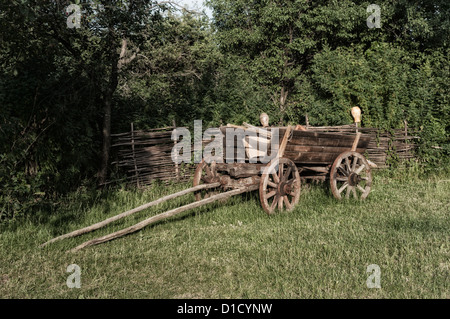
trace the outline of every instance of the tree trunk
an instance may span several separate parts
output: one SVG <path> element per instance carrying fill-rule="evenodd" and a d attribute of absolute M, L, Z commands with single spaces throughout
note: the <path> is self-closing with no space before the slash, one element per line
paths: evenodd
<path fill-rule="evenodd" d="M 290 67 L 294 64 L 291 62 L 291 53 L 289 47 L 286 47 L 284 51 L 285 52 L 284 57 L 284 61 L 283 74 L 281 80 L 281 89 L 279 102 L 280 112 L 280 119 L 279 124 L 281 127 L 284 123 L 284 117 L 286 113 L 286 105 L 288 96 L 292 87 L 292 80 L 287 77 Z M 289 44 L 291 45 L 293 42 L 293 28 L 291 24 L 289 27 Z"/>
<path fill-rule="evenodd" d="M 111 45 L 111 72 L 109 81 L 108 86 L 105 93 L 103 101 L 103 113 L 104 117 L 103 121 L 102 136 L 103 140 L 101 156 L 101 164 L 100 169 L 98 175 L 98 182 L 99 186 L 100 186 L 106 183 L 108 175 L 108 169 L 110 152 L 111 142 L 111 121 L 112 111 L 113 97 L 118 85 L 118 70 L 119 56 L 116 51 L 117 49 L 115 46 L 115 42 L 112 38 Z"/>
<path fill-rule="evenodd" d="M 108 168 L 111 143 L 111 122 L 113 97 L 118 85 L 120 71 L 125 65 L 130 63 L 136 58 L 139 51 L 139 47 L 130 57 L 126 57 L 128 42 L 124 37 L 121 41 L 121 45 L 120 54 L 117 53 L 116 41 L 117 39 L 111 29 L 110 32 L 111 73 L 110 75 L 109 84 L 105 94 L 103 108 L 104 117 L 102 133 L 103 143 L 101 157 L 101 166 L 98 175 L 98 182 L 99 186 L 106 183 L 108 175 Z"/>
<path fill-rule="evenodd" d="M 282 86 L 280 96 L 280 102 L 279 100 L 280 106 L 280 112 L 281 112 L 279 125 L 282 126 L 284 121 L 284 117 L 286 112 L 286 103 L 289 92 L 289 88 L 288 90 L 285 86 Z"/>
<path fill-rule="evenodd" d="M 103 109 L 104 116 L 102 132 L 102 136 L 103 140 L 101 156 L 101 165 L 98 176 L 98 184 L 102 185 L 106 182 L 108 174 L 108 168 L 110 151 L 111 143 L 111 123 L 112 97 L 109 92 L 105 97 Z M 110 89 L 107 90 L 110 91 Z"/>

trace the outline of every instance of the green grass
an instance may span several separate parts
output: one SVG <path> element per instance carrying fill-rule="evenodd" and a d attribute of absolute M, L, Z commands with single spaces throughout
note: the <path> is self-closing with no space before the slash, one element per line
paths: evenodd
<path fill-rule="evenodd" d="M 0 234 L 0 298 L 450 298 L 450 177 L 446 174 L 424 178 L 389 177 L 377 172 L 372 193 L 365 202 L 344 201 L 338 202 L 332 197 L 326 185 L 303 187 L 300 202 L 293 212 L 267 216 L 261 208 L 257 193 L 235 197 L 224 203 L 213 204 L 172 218 L 125 237 L 72 254 L 66 251 L 87 240 L 98 237 L 134 224 L 150 216 L 192 201 L 193 196 L 187 196 L 137 214 L 92 233 L 55 243 L 41 250 L 39 245 L 56 236 L 94 223 L 175 191 L 183 189 L 190 185 L 159 186 L 147 191 L 118 190 L 92 194 L 80 193 L 64 200 L 61 210 L 54 214 L 44 212 L 3 225 Z M 67 276 L 66 269 L 71 263 L 81 266 L 81 289 L 69 289 L 66 284 Z M 381 267 L 381 289 L 368 289 L 365 283 L 369 275 L 366 270 L 371 263 Z"/>

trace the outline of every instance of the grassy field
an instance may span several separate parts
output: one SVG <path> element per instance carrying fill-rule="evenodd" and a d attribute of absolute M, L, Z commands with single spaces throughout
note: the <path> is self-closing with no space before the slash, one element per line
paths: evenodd
<path fill-rule="evenodd" d="M 82 192 L 64 200 L 63 208 L 51 215 L 43 211 L 28 218 L 2 225 L 0 236 L 0 298 L 283 298 L 450 298 L 450 176 L 443 174 L 421 179 L 405 175 L 401 177 L 378 172 L 375 176 L 373 191 L 365 202 L 335 201 L 326 185 L 304 186 L 299 204 L 293 212 L 267 216 L 261 208 L 257 193 L 247 194 L 230 199 L 227 203 L 213 204 L 148 227 L 137 233 L 74 253 L 65 252 L 87 240 L 127 227 L 147 217 L 192 201 L 193 196 L 187 196 L 137 214 L 92 233 L 55 243 L 41 250 L 38 246 L 53 237 L 94 223 L 175 191 L 183 189 L 189 185 L 159 186 L 147 191 L 116 190 L 89 194 Z M 69 274 L 66 270 L 71 263 L 81 267 L 81 289 L 68 289 L 66 281 Z M 381 272 L 381 289 L 369 289 L 366 284 L 369 275 L 366 271 L 370 264 L 379 265 Z"/>

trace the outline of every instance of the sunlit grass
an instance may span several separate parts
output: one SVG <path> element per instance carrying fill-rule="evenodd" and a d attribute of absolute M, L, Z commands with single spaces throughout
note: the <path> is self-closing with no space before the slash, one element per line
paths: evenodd
<path fill-rule="evenodd" d="M 55 243 L 41 250 L 39 245 L 56 236 L 97 222 L 170 193 L 186 188 L 191 185 L 157 186 L 145 191 L 123 189 L 94 194 L 79 193 L 65 200 L 61 210 L 50 216 L 46 212 L 2 226 L 0 237 L 0 297 L 5 298 L 450 298 L 450 216 L 450 179 L 448 175 L 438 175 L 425 178 L 413 178 L 376 173 L 373 191 L 365 202 L 335 201 L 326 185 L 303 186 L 300 203 L 293 212 L 267 216 L 261 208 L 257 192 L 233 198 L 225 203 L 212 204 L 156 224 L 134 234 L 72 254 L 66 251 L 86 241 L 132 225 L 150 216 L 193 201 L 193 196 L 188 195 L 129 217 L 89 234 Z M 67 276 L 66 269 L 71 263 L 81 266 L 81 289 L 69 289 L 66 284 Z M 381 289 L 367 289 L 367 265 L 378 264 L 381 270 Z"/>

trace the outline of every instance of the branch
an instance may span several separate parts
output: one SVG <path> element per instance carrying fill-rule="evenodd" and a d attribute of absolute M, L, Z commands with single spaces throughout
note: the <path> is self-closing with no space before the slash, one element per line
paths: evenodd
<path fill-rule="evenodd" d="M 130 57 L 126 58 L 125 59 L 127 48 L 128 43 L 127 39 L 122 39 L 122 43 L 121 50 L 118 63 L 118 69 L 120 69 L 124 66 L 130 63 L 136 58 L 138 53 L 140 52 L 139 48 L 136 49 L 136 53 L 135 51 Z"/>
<path fill-rule="evenodd" d="M 189 13 L 200 15 L 203 13 L 197 11 L 188 9 L 181 5 L 173 1 L 162 1 L 150 7 L 150 11 L 151 10 L 157 7 L 161 7 L 163 5 L 169 5 L 180 8 L 184 10 Z"/>
<path fill-rule="evenodd" d="M 77 59 L 82 59 L 81 53 L 72 47 L 70 43 L 60 36 L 54 24 L 52 22 L 51 28 L 53 32 L 54 33 L 50 35 L 54 38 L 60 43 Z"/>
<path fill-rule="evenodd" d="M 127 41 L 126 39 L 122 39 L 122 43 L 120 56 L 119 59 L 123 59 L 125 57 L 127 45 Z"/>

